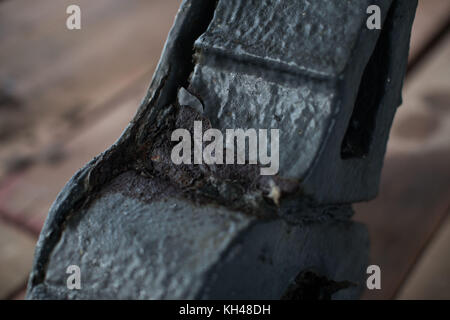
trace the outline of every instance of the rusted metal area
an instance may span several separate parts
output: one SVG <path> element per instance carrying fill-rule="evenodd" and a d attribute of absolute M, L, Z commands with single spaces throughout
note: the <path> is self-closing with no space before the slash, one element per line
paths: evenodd
<path fill-rule="evenodd" d="M 377 31 L 366 29 L 366 11 L 369 1 L 316 1 L 310 7 L 307 1 L 274 1 L 266 4 L 250 1 L 198 1 L 184 1 L 171 32 L 148 94 L 136 116 L 119 140 L 109 149 L 80 170 L 63 189 L 52 207 L 40 237 L 28 290 L 28 298 L 203 298 L 250 298 L 271 299 L 302 296 L 291 292 L 302 292 L 301 273 L 312 267 L 320 280 L 312 283 L 347 283 L 318 297 L 356 298 L 363 288 L 369 238 L 363 225 L 350 221 L 352 202 L 371 199 L 376 195 L 388 134 L 394 114 L 401 100 L 400 93 L 406 69 L 410 32 L 417 2 L 409 0 L 377 0 L 383 12 L 383 30 Z M 171 134 L 176 128 L 184 128 L 191 132 L 194 120 L 201 120 L 205 128 L 277 128 L 281 131 L 280 173 L 273 177 L 260 176 L 256 165 L 175 165 L 170 160 Z M 66 266 L 79 265 L 83 273 L 84 289 L 72 291 L 66 288 Z"/>

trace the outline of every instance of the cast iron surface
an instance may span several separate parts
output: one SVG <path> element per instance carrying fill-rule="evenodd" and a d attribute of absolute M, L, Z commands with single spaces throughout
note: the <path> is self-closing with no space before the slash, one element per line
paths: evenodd
<path fill-rule="evenodd" d="M 406 67 L 410 31 L 417 1 L 406 0 L 350 1 L 319 0 L 314 2 L 303 0 L 256 1 L 240 0 L 185 0 L 181 6 L 147 95 L 135 117 L 115 144 L 84 167 L 69 181 L 53 204 L 38 242 L 27 294 L 30 299 L 63 298 L 87 299 L 92 298 L 156 299 L 210 298 L 356 298 L 363 287 L 368 251 L 368 237 L 365 227 L 351 221 L 351 202 L 372 199 L 376 194 L 388 134 L 395 111 L 401 100 L 400 94 Z M 170 159 L 172 130 L 179 128 L 192 130 L 194 120 L 202 120 L 204 128 L 280 129 L 280 173 L 275 176 L 260 176 L 258 165 L 174 165 Z M 383 30 L 368 30 L 365 26 L 367 5 L 375 3 L 382 7 Z M 82 290 L 69 290 L 66 286 L 66 267 L 73 264 L 81 266 Z M 274 187 L 280 197 L 277 202 L 273 196 Z"/>

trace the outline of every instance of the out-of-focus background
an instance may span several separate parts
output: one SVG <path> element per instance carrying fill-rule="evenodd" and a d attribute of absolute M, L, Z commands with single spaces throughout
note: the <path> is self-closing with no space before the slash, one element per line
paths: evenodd
<path fill-rule="evenodd" d="M 23 299 L 36 241 L 50 206 L 65 183 L 79 168 L 114 142 L 131 119 L 145 94 L 180 2 L 175 0 L 0 0 L 0 299 Z M 382 290 L 365 291 L 364 299 L 450 299 L 450 31 L 450 0 L 420 0 L 412 37 L 409 67 L 403 95 L 404 101 L 395 118 L 384 166 L 379 196 L 376 200 L 355 205 L 355 219 L 368 225 L 371 239 L 371 263 L 381 266 Z M 66 7 L 74 3 L 81 7 L 82 29 L 71 31 L 66 28 Z"/>

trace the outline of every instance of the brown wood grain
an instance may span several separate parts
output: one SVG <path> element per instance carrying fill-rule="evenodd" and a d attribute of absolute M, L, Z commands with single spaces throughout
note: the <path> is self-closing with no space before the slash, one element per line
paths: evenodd
<path fill-rule="evenodd" d="M 98 118 L 106 115 L 114 104 L 109 102 L 135 82 L 143 81 L 142 76 L 147 76 L 146 83 L 150 82 L 151 74 L 157 63 L 165 40 L 178 7 L 178 1 L 156 0 L 149 1 L 135 0 L 81 0 L 76 2 L 81 7 L 82 29 L 73 31 L 67 29 L 65 23 L 67 17 L 66 8 L 72 1 L 41 0 L 32 2 L 25 0 L 17 0 L 0 3 L 0 100 L 0 180 L 8 172 L 21 169 L 33 163 L 45 160 L 66 137 L 75 135 L 80 126 L 95 122 Z M 100 113 L 98 108 L 105 108 Z"/>
<path fill-rule="evenodd" d="M 28 275 L 31 270 L 32 261 L 35 243 L 35 240 L 28 235 L 22 232 L 13 226 L 8 224 L 1 220 L 0 221 L 0 299 L 8 298 L 12 292 L 25 285 Z"/>
<path fill-rule="evenodd" d="M 436 232 L 432 240 L 423 253 L 418 261 L 413 268 L 397 296 L 398 299 L 405 300 L 429 299 L 450 300 L 450 252 L 449 248 L 450 240 L 450 218 L 447 212 L 447 216 L 441 227 Z"/>
<path fill-rule="evenodd" d="M 426 50 L 429 45 L 440 31 L 450 22 L 450 1 L 446 0 L 419 0 L 417 11 L 413 27 L 412 34 L 409 60 L 412 62 L 419 58 L 422 52 Z"/>
<path fill-rule="evenodd" d="M 144 96 L 147 86 L 145 81 L 128 91 L 115 101 L 111 112 L 105 113 L 103 117 L 97 120 L 95 124 L 87 127 L 81 132 L 67 140 L 61 147 L 61 160 L 51 163 L 43 162 L 37 163 L 31 168 L 19 174 L 13 175 L 6 179 L 0 189 L 0 210 L 8 219 L 20 222 L 28 229 L 38 233 L 41 229 L 51 204 L 55 200 L 57 195 L 64 185 L 80 168 L 94 157 L 106 149 L 115 142 L 132 118 L 141 99 Z"/>
<path fill-rule="evenodd" d="M 40 0 L 36 1 L 14 0 L 0 3 L 0 125 L 0 211 L 38 232 L 56 195 L 69 178 L 90 159 L 113 143 L 131 118 L 145 92 L 179 3 L 174 0 L 79 0 L 83 19 L 81 31 L 68 31 L 65 27 L 65 7 L 73 1 Z M 365 298 L 392 298 L 404 282 L 423 249 L 439 226 L 450 196 L 449 107 L 449 38 L 447 37 L 407 78 L 403 103 L 395 120 L 384 167 L 379 198 L 371 202 L 356 205 L 356 219 L 368 225 L 372 243 L 371 262 L 382 267 L 382 290 L 367 292 Z M 413 60 L 420 55 L 446 22 L 450 8 L 450 0 L 421 0 L 412 35 L 411 56 Z"/>
<path fill-rule="evenodd" d="M 373 201 L 355 205 L 356 214 L 355 219 L 368 225 L 371 241 L 371 263 L 380 265 L 382 273 L 382 290 L 365 291 L 365 299 L 388 299 L 393 298 L 430 239 L 442 222 L 450 203 L 450 45 L 450 33 L 441 44 L 434 50 L 414 73 L 409 75 L 404 91 L 404 102 L 397 113 L 392 130 L 382 175 L 379 196 Z"/>

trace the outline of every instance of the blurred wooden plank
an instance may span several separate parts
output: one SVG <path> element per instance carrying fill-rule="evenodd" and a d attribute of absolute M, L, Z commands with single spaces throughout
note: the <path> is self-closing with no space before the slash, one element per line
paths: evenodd
<path fill-rule="evenodd" d="M 397 297 L 399 299 L 418 300 L 416 299 L 450 300 L 450 252 L 449 248 L 450 240 L 450 217 L 447 217 L 442 226 L 439 230 L 431 243 L 424 252 L 400 291 Z"/>
<path fill-rule="evenodd" d="M 26 290 L 25 288 L 12 297 L 12 300 L 25 300 L 26 296 Z"/>
<path fill-rule="evenodd" d="M 446 0 L 419 0 L 417 11 L 412 31 L 410 52 L 410 56 L 409 58 L 410 62 L 415 60 L 426 48 L 437 34 L 448 24 L 450 16 L 450 1 Z"/>
<path fill-rule="evenodd" d="M 115 142 L 132 118 L 140 102 L 146 91 L 147 83 L 143 81 L 114 102 L 113 111 L 105 115 L 93 125 L 87 127 L 80 133 L 61 146 L 61 159 L 55 163 L 38 163 L 28 170 L 9 179 L 0 190 L 0 211 L 10 219 L 23 224 L 25 228 L 30 229 L 37 233 L 39 233 L 52 203 L 66 182 L 74 175 L 77 170 L 83 166 L 95 156 L 102 152 Z"/>
<path fill-rule="evenodd" d="M 0 36 L 17 22 L 17 37 L 7 37 L 8 41 L 0 44 L 0 88 L 12 98 L 7 101 L 15 108 L 21 108 L 20 114 L 31 114 L 30 119 L 19 123 L 13 139 L 1 141 L 0 159 L 7 159 L 12 153 L 41 154 L 42 146 L 58 146 L 59 162 L 40 161 L 28 171 L 11 179 L 0 191 L 0 208 L 28 223 L 34 230 L 39 231 L 50 205 L 66 181 L 85 163 L 112 143 L 127 124 L 144 94 L 146 84 L 140 85 L 142 61 L 153 61 L 147 69 L 151 71 L 159 57 L 163 43 L 179 3 L 175 1 L 129 1 L 134 6 L 131 10 L 126 1 L 113 0 L 79 1 L 86 17 L 90 14 L 93 18 L 84 20 L 82 33 L 66 35 L 64 24 L 65 8 L 61 19 L 61 5 L 49 0 L 40 0 L 36 13 L 30 3 L 22 0 L 15 0 L 8 3 L 21 3 L 22 7 L 17 16 L 11 16 L 3 7 L 7 2 L 0 4 Z M 384 200 L 356 206 L 357 212 L 356 218 L 369 224 L 373 245 L 372 262 L 382 266 L 383 278 L 383 291 L 368 293 L 366 297 L 392 297 L 426 240 L 436 227 L 433 223 L 442 215 L 443 199 L 448 199 L 447 190 L 449 154 L 441 148 L 440 136 L 447 120 L 446 111 L 436 115 L 448 99 L 448 87 L 442 88 L 432 78 L 427 87 L 431 93 L 427 95 L 418 88 L 416 97 L 413 86 L 408 91 L 396 121 L 384 170 L 380 197 Z M 11 62 L 16 53 L 19 59 L 3 74 L 3 61 Z M 433 31 L 423 32 L 421 38 L 414 31 L 413 38 L 422 40 L 432 36 Z M 441 74 L 449 70 L 441 67 L 436 71 L 444 84 L 450 82 Z M 145 9 L 155 3 L 170 7 L 166 12 L 155 5 L 154 10 Z M 421 5 L 430 2 L 450 3 L 446 0 L 425 0 Z M 93 113 L 104 119 L 86 120 Z M 144 53 L 130 50 L 144 45 Z M 436 22 L 432 18 L 428 18 L 427 28 Z M 118 35 L 110 30 L 126 29 Z M 434 112 L 427 109 L 428 105 L 436 106 Z M 151 44 L 161 39 L 157 48 Z M 141 7 L 140 14 L 131 13 Z M 415 29 L 420 30 L 419 24 L 416 19 Z M 87 6 L 96 6 L 85 13 Z M 412 46 L 411 53 L 420 52 Z M 9 53 L 1 56 L 5 47 Z M 21 131 L 24 127 L 29 128 L 27 133 Z M 139 20 L 130 24 L 129 19 Z M 84 33 L 88 25 L 91 31 Z M 41 66 L 37 60 L 46 62 Z M 424 212 L 430 215 L 424 219 Z M 420 74 L 426 73 L 422 67 Z M 123 19 L 122 13 L 129 17 Z"/>
<path fill-rule="evenodd" d="M 5 223 L 0 219 L 0 299 L 4 299 L 8 297 L 26 284 L 31 267 L 34 252 L 35 240 L 31 238 L 26 234 L 21 232 L 14 227 Z"/>
<path fill-rule="evenodd" d="M 38 1 L 14 0 L 0 4 L 0 107 L 0 178 L 10 171 L 45 158 L 46 146 L 53 143 L 56 138 L 74 134 L 80 125 L 97 119 L 92 115 L 103 116 L 95 110 L 112 105 L 104 103 L 114 98 L 117 93 L 153 70 L 157 63 L 165 40 L 179 5 L 179 1 L 155 0 L 150 1 L 134 0 L 81 0 L 77 2 L 82 12 L 82 30 L 68 31 L 64 23 L 67 17 L 66 8 L 72 1 L 42 0 Z"/>
<path fill-rule="evenodd" d="M 373 201 L 355 205 L 356 214 L 355 219 L 368 225 L 371 239 L 371 263 L 380 265 L 382 273 L 382 290 L 367 291 L 364 297 L 368 299 L 388 299 L 393 298 L 399 287 L 416 261 L 421 251 L 435 232 L 450 203 L 450 64 L 450 33 L 445 39 L 407 80 L 404 91 L 404 102 L 397 113 L 392 130 L 382 175 L 379 197 Z"/>
<path fill-rule="evenodd" d="M 173 0 L 131 1 L 112 0 L 78 1 L 82 11 L 82 31 L 70 31 L 65 28 L 66 8 L 70 1 L 41 0 L 33 3 L 23 0 L 0 3 L 0 36 L 4 39 L 0 44 L 0 144 L 0 180 L 8 171 L 21 169 L 37 161 L 46 160 L 48 151 L 52 152 L 55 136 L 73 135 L 80 123 L 96 120 L 92 116 L 92 111 L 104 106 L 105 102 L 141 75 L 143 71 L 155 68 L 163 43 L 180 1 Z M 450 2 L 446 0 L 421 0 L 413 32 L 411 57 L 416 56 L 439 29 L 448 13 Z"/>

